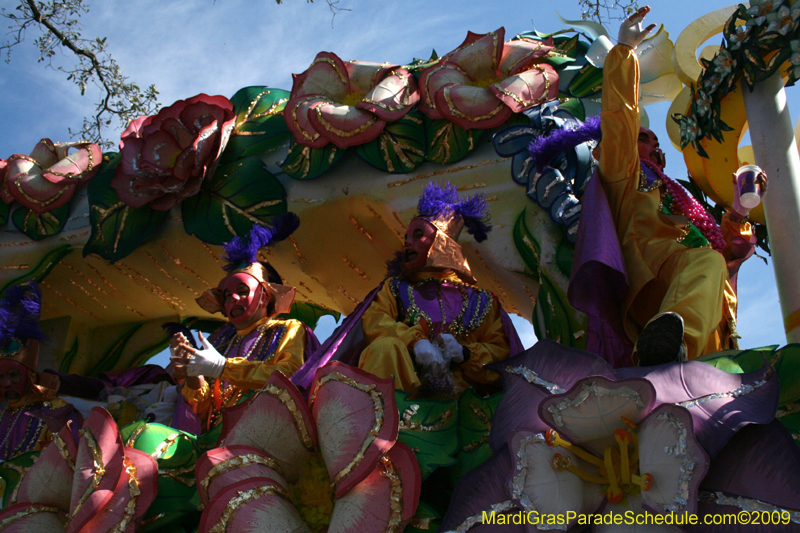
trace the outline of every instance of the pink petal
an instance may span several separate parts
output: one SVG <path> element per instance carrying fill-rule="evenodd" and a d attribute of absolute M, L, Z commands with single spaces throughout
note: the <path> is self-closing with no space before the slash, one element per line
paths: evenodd
<path fill-rule="evenodd" d="M 436 94 L 436 103 L 439 110 L 446 119 L 465 129 L 484 129 L 498 126 L 507 120 L 512 114 L 511 110 L 501 101 L 496 98 L 489 89 L 464 85 L 451 85 L 444 88 Z"/>
<path fill-rule="evenodd" d="M 309 120 L 313 127 L 322 136 L 340 148 L 363 144 L 379 136 L 386 123 L 371 113 L 352 106 L 331 103 L 327 104 L 321 103 L 313 106 L 309 113 Z"/>
<path fill-rule="evenodd" d="M 468 74 L 459 65 L 443 61 L 433 66 L 424 70 L 420 77 L 420 92 L 419 109 L 430 118 L 435 119 L 440 119 L 445 117 L 437 108 L 437 104 L 435 100 L 435 96 L 444 87 L 455 84 L 466 85 L 472 81 Z"/>
<path fill-rule="evenodd" d="M 554 44 L 551 37 L 545 41 L 539 41 L 522 39 L 504 42 L 502 57 L 499 67 L 500 72 L 506 76 L 518 73 L 521 70 L 525 69 L 534 59 L 542 57 L 554 49 Z"/>
<path fill-rule="evenodd" d="M 217 144 L 220 139 L 219 124 L 215 119 L 200 131 L 194 144 L 193 148 L 195 156 L 195 168 L 202 168 L 211 166 L 216 159 L 216 153 Z"/>
<path fill-rule="evenodd" d="M 366 94 L 376 86 L 382 75 L 386 65 L 378 63 L 351 60 L 344 63 L 349 79 L 349 87 L 348 92 L 359 94 Z"/>
<path fill-rule="evenodd" d="M 8 161 L 7 178 L 6 182 L 8 194 L 22 205 L 31 209 L 39 215 L 67 204 L 73 196 L 76 184 L 66 184 L 56 185 L 42 176 L 42 168 L 23 158 L 28 156 L 19 156 L 15 155 L 10 157 Z"/>
<path fill-rule="evenodd" d="M 0 199 L 7 204 L 9 204 L 13 201 L 13 197 L 9 194 L 7 183 L 7 174 L 8 165 L 6 160 L 0 159 Z"/>
<path fill-rule="evenodd" d="M 55 506 L 65 512 L 69 511 L 73 477 L 72 467 L 62 455 L 55 441 L 52 441 L 42 452 L 21 481 L 17 495 L 17 501 L 24 502 L 34 502 L 45 505 Z"/>
<path fill-rule="evenodd" d="M 167 171 L 172 168 L 181 152 L 180 146 L 173 137 L 162 131 L 157 131 L 143 139 L 144 142 L 141 151 L 142 157 L 141 161 L 142 165 L 146 164 L 151 168 L 158 171 Z"/>
<path fill-rule="evenodd" d="M 291 533 L 311 533 L 307 525 L 303 522 L 298 513 L 278 483 L 268 478 L 253 478 L 233 484 L 222 491 L 204 508 L 198 532 L 206 533 L 213 529 L 230 533 L 255 533 L 265 531 L 265 525 L 269 523 L 269 530 Z M 236 498 L 235 505 L 230 501 Z"/>
<path fill-rule="evenodd" d="M 59 159 L 55 145 L 50 139 L 44 138 L 36 145 L 30 155 L 31 159 L 35 160 L 39 166 L 46 167 L 55 164 Z"/>
<path fill-rule="evenodd" d="M 129 139 L 141 138 L 141 133 L 147 122 L 150 122 L 151 117 L 143 116 L 133 120 L 122 134 L 121 136 L 120 149 L 124 146 L 125 141 Z"/>
<path fill-rule="evenodd" d="M 355 531 L 362 533 L 381 533 L 394 527 L 401 532 L 405 524 L 415 515 L 419 499 L 421 476 L 418 463 L 411 449 L 401 443 L 397 443 L 380 461 L 375 469 L 365 479 L 336 501 L 327 533 L 345 533 Z"/>
<path fill-rule="evenodd" d="M 390 71 L 389 75 L 378 83 L 356 107 L 373 113 L 387 122 L 398 120 L 407 114 L 410 109 L 421 99 L 413 76 L 404 69 L 397 68 Z"/>
<path fill-rule="evenodd" d="M 559 79 L 557 72 L 549 65 L 545 64 L 533 65 L 530 70 L 509 77 L 496 84 L 489 86 L 489 90 L 499 99 L 505 103 L 513 112 L 518 113 L 545 102 L 557 98 Z"/>
<path fill-rule="evenodd" d="M 102 161 L 102 151 L 100 147 L 93 143 L 70 143 L 65 151 L 65 156 L 56 163 L 45 170 L 43 176 L 48 180 L 56 184 L 63 183 L 69 183 L 78 184 L 87 182 L 97 171 Z M 77 150 L 71 153 L 67 151 L 73 148 Z"/>
<path fill-rule="evenodd" d="M 294 81 L 291 95 L 292 99 L 315 95 L 337 101 L 343 99 L 347 93 L 350 85 L 345 64 L 337 55 L 327 52 L 320 52 L 306 71 L 300 74 L 293 75 Z"/>
<path fill-rule="evenodd" d="M 9 507 L 0 513 L 0 523 L 4 523 L 8 524 L 3 529 L 3 533 L 64 533 L 63 521 L 57 512 L 52 511 L 46 506 L 28 503 L 22 503 Z"/>
<path fill-rule="evenodd" d="M 112 497 L 102 509 L 97 509 L 89 523 L 81 529 L 81 533 L 90 533 L 112 531 L 123 531 L 127 533 L 133 533 L 136 519 L 145 513 L 156 497 L 158 490 L 158 468 L 155 459 L 146 453 L 132 448 L 125 448 L 124 468 L 120 475 Z M 128 503 L 133 501 L 133 509 L 128 509 Z"/>
<path fill-rule="evenodd" d="M 171 170 L 171 176 L 176 182 L 174 186 L 176 192 L 182 188 L 184 182 L 188 181 L 191 176 L 202 177 L 202 167 L 198 167 L 198 161 L 194 150 L 186 150 L 177 157 L 174 166 Z M 169 189 L 171 185 L 167 182 L 163 182 L 164 189 Z"/>
<path fill-rule="evenodd" d="M 93 407 L 81 431 L 73 478 L 70 511 L 74 516 L 67 529 L 68 533 L 81 532 L 86 524 L 94 517 L 98 510 L 105 508 L 113 496 L 123 469 L 123 446 L 114 420 L 107 411 L 99 407 Z M 102 456 L 102 464 L 96 461 Z M 101 475 L 100 466 L 105 470 Z M 85 494 L 90 495 L 86 499 Z"/>
<path fill-rule="evenodd" d="M 336 496 L 341 497 L 373 471 L 382 456 L 396 441 L 398 429 L 398 415 L 394 398 L 394 381 L 390 379 L 381 379 L 367 372 L 335 361 L 319 369 L 316 374 L 310 397 L 314 419 L 317 425 L 321 453 L 336 489 Z"/>
<path fill-rule="evenodd" d="M 316 449 L 317 434 L 312 417 L 305 400 L 300 393 L 282 373 L 274 372 L 266 386 L 250 403 L 248 409 L 227 437 L 225 443 L 227 447 L 241 445 L 253 447 L 267 453 L 277 461 L 280 470 L 291 483 L 297 480 L 303 467 Z"/>
<path fill-rule="evenodd" d="M 198 460 L 196 468 L 196 484 L 201 500 L 205 504 L 214 499 L 216 495 L 227 487 L 237 482 L 256 477 L 272 479 L 285 489 L 289 487 L 282 475 L 270 465 L 275 460 L 263 451 L 247 446 L 227 446 L 210 450 Z"/>
<path fill-rule="evenodd" d="M 305 97 L 292 99 L 286 105 L 284 111 L 284 118 L 290 131 L 293 133 L 295 141 L 302 145 L 317 148 L 323 147 L 329 143 L 328 139 L 320 135 L 311 123 L 309 119 L 309 111 L 321 102 L 330 102 L 327 98 L 316 96 L 307 96 Z"/>
<path fill-rule="evenodd" d="M 187 129 L 181 121 L 174 118 L 169 118 L 161 124 L 161 131 L 165 132 L 174 138 L 181 150 L 185 149 L 191 146 L 195 139 L 195 134 Z"/>
<path fill-rule="evenodd" d="M 473 80 L 477 80 L 496 76 L 503 52 L 503 42 L 505 31 L 504 26 L 495 31 L 484 34 L 476 34 L 469 31 L 466 39 L 458 48 L 444 56 L 441 60 L 458 64 Z"/>

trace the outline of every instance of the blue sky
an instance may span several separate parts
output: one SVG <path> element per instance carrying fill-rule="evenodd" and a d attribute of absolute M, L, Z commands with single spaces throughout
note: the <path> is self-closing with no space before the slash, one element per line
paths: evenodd
<path fill-rule="evenodd" d="M 278 5 L 273 1 L 227 0 L 209 1 L 141 0 L 136 2 L 94 1 L 90 14 L 83 19 L 85 36 L 107 36 L 110 50 L 126 74 L 143 87 L 155 83 L 163 106 L 202 92 L 230 96 L 242 87 L 261 84 L 291 90 L 291 72 L 303 72 L 319 51 L 333 51 L 344 59 L 399 63 L 430 56 L 432 49 L 444 54 L 462 42 L 468 30 L 482 34 L 505 25 L 507 38 L 532 29 L 549 32 L 565 27 L 557 18 L 556 7 L 565 19 L 581 18 L 577 0 L 559 2 L 496 0 L 491 2 L 471 0 L 425 1 L 341 0 L 340 6 L 347 9 L 331 20 L 331 12 L 323 0 L 311 4 L 297 0 Z M 56 141 L 69 141 L 68 128 L 79 129 L 84 115 L 92 113 L 94 93 L 90 91 L 83 98 L 63 74 L 36 63 L 38 55 L 31 43 L 36 35 L 31 31 L 27 42 L 14 49 L 10 64 L 0 64 L 0 157 L 29 152 L 40 138 L 48 137 Z M 743 266 L 739 279 L 740 312 L 739 327 L 744 347 L 786 343 L 772 268 L 755 257 Z M 663 0 L 653 3 L 648 22 L 664 23 L 673 41 L 689 23 L 709 12 L 732 4 L 724 1 Z M 665 127 L 667 104 L 648 107 L 651 125 L 661 139 L 667 139 Z M 680 153 L 667 145 L 667 174 L 680 179 L 687 174 Z M 798 89 L 789 89 L 789 104 L 796 121 L 800 103 Z M 0 5 L 12 8 L 16 1 L 0 0 Z M 55 63 L 72 60 L 56 56 Z M 616 37 L 616 22 L 609 33 Z M 717 44 L 721 37 L 714 37 L 710 43 Z"/>

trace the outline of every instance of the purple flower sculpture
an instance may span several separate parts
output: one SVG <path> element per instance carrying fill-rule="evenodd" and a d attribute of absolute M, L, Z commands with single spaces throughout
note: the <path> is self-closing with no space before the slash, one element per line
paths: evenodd
<path fill-rule="evenodd" d="M 463 478 L 454 495 L 440 531 L 470 532 L 599 531 L 737 531 L 759 531 L 749 526 L 703 524 L 706 514 L 773 511 L 780 524 L 766 524 L 764 531 L 798 531 L 800 525 L 800 450 L 782 426 L 772 421 L 778 405 L 779 385 L 775 371 L 767 362 L 758 372 L 730 374 L 701 362 L 678 363 L 653 367 L 616 369 L 595 355 L 545 340 L 519 355 L 489 366 L 503 376 L 506 393 L 495 414 L 489 441 L 495 455 Z M 669 524 L 645 524 L 645 514 L 670 516 Z M 698 525 L 687 525 L 691 515 L 697 515 Z M 617 520 L 597 521 L 610 515 Z"/>

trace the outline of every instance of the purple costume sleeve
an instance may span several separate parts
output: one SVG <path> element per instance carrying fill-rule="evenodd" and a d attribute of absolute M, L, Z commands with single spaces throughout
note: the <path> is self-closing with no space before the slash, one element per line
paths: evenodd
<path fill-rule="evenodd" d="M 600 183 L 599 177 L 596 172 L 589 182 L 582 201 L 582 211 L 569 286 L 567 294 L 569 303 L 576 309 L 588 315 L 587 350 L 600 356 L 616 368 L 631 366 L 632 344 L 625 334 L 622 323 L 621 304 L 628 291 L 627 271 L 607 198 Z"/>

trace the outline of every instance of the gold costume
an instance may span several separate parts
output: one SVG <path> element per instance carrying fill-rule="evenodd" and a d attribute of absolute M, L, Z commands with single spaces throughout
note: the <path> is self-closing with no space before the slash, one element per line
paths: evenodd
<path fill-rule="evenodd" d="M 664 185 L 648 190 L 640 189 L 640 162 L 638 152 L 640 121 L 638 104 L 639 74 L 638 58 L 632 48 L 619 44 L 609 52 L 604 67 L 601 123 L 603 138 L 600 160 L 600 178 L 609 203 L 626 265 L 630 287 L 623 305 L 623 321 L 627 336 L 634 342 L 649 320 L 658 314 L 671 311 L 681 315 L 685 323 L 685 337 L 688 359 L 728 348 L 736 314 L 736 296 L 729 282 L 726 260 L 731 258 L 730 245 L 734 236 L 740 236 L 749 241 L 753 233 L 749 223 L 738 224 L 725 217 L 721 228 L 728 246 L 722 255 L 710 247 L 688 248 L 680 242 L 685 234 L 681 227 L 660 211 Z"/>
<path fill-rule="evenodd" d="M 285 328 L 275 350 L 270 354 L 266 354 L 263 360 L 250 360 L 245 356 L 228 358 L 219 380 L 207 380 L 200 389 L 192 389 L 183 385 L 182 390 L 183 397 L 202 423 L 204 432 L 210 429 L 216 424 L 220 409 L 233 406 L 251 389 L 258 390 L 266 384 L 274 371 L 278 370 L 288 377 L 292 375 L 302 366 L 307 342 L 306 330 L 302 322 L 292 319 L 265 318 L 247 329 L 239 332 L 226 344 L 215 347 L 222 355 L 239 354 L 240 347 L 248 345 L 248 340 L 256 336 L 262 337 L 263 341 L 258 339 L 250 346 L 256 346 L 261 342 L 270 342 L 270 336 L 276 333 L 276 326 Z M 228 387 L 221 387 L 221 381 L 228 382 Z"/>
<path fill-rule="evenodd" d="M 422 384 L 416 371 L 412 355 L 414 342 L 424 339 L 431 340 L 426 332 L 428 328 L 424 321 L 413 325 L 398 320 L 401 315 L 398 303 L 387 280 L 361 319 L 365 340 L 368 345 L 362 352 L 359 361 L 359 367 L 382 378 L 395 378 L 395 388 L 414 393 Z M 492 295 L 492 305 L 478 327 L 457 340 L 470 351 L 470 357 L 454 368 L 454 377 L 463 390 L 472 383 L 490 384 L 497 380 L 498 375 L 481 367 L 486 364 L 508 357 L 510 348 L 501 319 L 501 309 L 497 298 Z M 479 290 L 473 286 L 464 284 L 454 272 L 421 272 L 407 278 L 412 282 L 425 280 L 429 283 L 449 282 Z"/>

